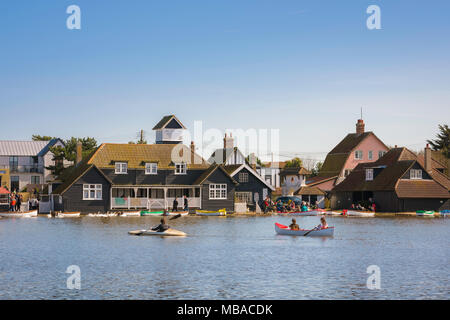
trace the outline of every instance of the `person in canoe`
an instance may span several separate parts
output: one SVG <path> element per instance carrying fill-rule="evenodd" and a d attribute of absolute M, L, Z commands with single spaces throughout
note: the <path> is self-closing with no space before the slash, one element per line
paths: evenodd
<path fill-rule="evenodd" d="M 295 220 L 293 217 L 292 222 L 289 227 L 292 230 L 300 230 L 299 226 L 300 225 L 296 224 L 296 218 Z"/>
<path fill-rule="evenodd" d="M 315 228 L 316 230 L 327 229 L 328 227 L 328 225 L 326 221 L 325 217 L 321 217 L 320 222 L 321 220 L 321 224 L 320 224 Z"/>
<path fill-rule="evenodd" d="M 160 220 L 160 224 L 157 226 L 150 229 L 157 232 L 163 232 L 169 229 L 170 227 L 166 222 L 166 220 L 167 219 L 163 218 Z"/>

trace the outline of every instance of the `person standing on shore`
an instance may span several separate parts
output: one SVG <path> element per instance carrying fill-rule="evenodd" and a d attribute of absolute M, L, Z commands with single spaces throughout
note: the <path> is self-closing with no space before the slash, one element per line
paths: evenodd
<path fill-rule="evenodd" d="M 19 193 L 17 196 L 16 207 L 16 211 L 20 211 L 21 210 L 22 198 L 22 197 Z"/>
<path fill-rule="evenodd" d="M 189 211 L 188 204 L 188 200 L 186 195 L 184 195 L 183 198 L 184 204 L 183 211 Z"/>
<path fill-rule="evenodd" d="M 173 203 L 173 210 L 174 212 L 178 211 L 178 202 L 176 197 L 175 196 Z"/>

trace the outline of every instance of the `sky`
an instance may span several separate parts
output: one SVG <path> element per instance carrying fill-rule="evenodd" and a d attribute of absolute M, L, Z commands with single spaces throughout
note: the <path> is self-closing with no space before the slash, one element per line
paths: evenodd
<path fill-rule="evenodd" d="M 372 131 L 388 145 L 405 146 L 414 150 L 423 149 L 427 140 L 435 137 L 439 124 L 447 123 L 450 118 L 450 1 L 358 0 L 334 1 L 240 0 L 168 1 L 136 0 L 130 1 L 72 0 L 0 1 L 0 140 L 30 140 L 32 133 L 66 138 L 93 136 L 99 143 L 108 142 L 125 143 L 136 138 L 138 131 L 144 129 L 149 143 L 154 140 L 153 126 L 166 114 L 175 114 L 189 130 L 194 128 L 194 121 L 202 121 L 203 130 L 213 128 L 224 132 L 230 129 L 279 129 L 280 142 L 279 149 L 281 157 L 299 156 L 320 160 L 348 133 L 353 132 L 362 107 L 367 131 Z M 66 8 L 77 4 L 81 11 L 81 30 L 68 30 Z M 366 11 L 371 4 L 381 8 L 381 30 L 368 30 L 366 22 L 370 15 Z"/>

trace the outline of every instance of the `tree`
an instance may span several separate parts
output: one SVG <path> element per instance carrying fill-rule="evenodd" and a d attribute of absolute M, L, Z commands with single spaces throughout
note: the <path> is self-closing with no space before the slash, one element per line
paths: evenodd
<path fill-rule="evenodd" d="M 436 135 L 437 138 L 434 140 L 427 140 L 427 142 L 431 145 L 432 149 L 436 151 L 440 151 L 446 158 L 450 158 L 450 129 L 448 125 L 438 125 L 439 131 Z"/>
<path fill-rule="evenodd" d="M 35 141 L 49 141 L 53 139 L 57 139 L 55 137 L 47 136 L 36 135 L 32 135 L 32 140 Z"/>
<path fill-rule="evenodd" d="M 319 163 L 318 161 L 314 167 L 311 172 L 311 176 L 313 177 L 318 175 L 322 167 L 323 163 L 324 162 L 319 161 Z"/>
<path fill-rule="evenodd" d="M 256 164 L 260 166 L 261 167 L 265 167 L 265 166 L 259 158 L 255 156 L 256 162 Z M 250 161 L 250 155 L 246 157 L 246 161 L 251 164 Z"/>
<path fill-rule="evenodd" d="M 303 164 L 302 160 L 300 158 L 296 157 L 290 160 L 286 161 L 285 168 L 293 168 L 291 167 L 301 168 Z"/>
<path fill-rule="evenodd" d="M 138 139 L 136 142 L 132 141 L 129 141 L 128 144 L 147 144 L 147 141 L 145 139 L 145 135 L 144 130 L 140 130 L 138 134 L 137 133 Z"/>

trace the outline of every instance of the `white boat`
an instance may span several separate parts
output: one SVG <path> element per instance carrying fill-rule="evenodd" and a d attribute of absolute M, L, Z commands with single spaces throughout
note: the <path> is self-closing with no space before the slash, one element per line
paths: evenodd
<path fill-rule="evenodd" d="M 159 232 L 151 230 L 139 230 L 131 231 L 127 232 L 131 235 L 148 236 L 186 236 L 187 234 L 181 231 L 174 229 L 169 228 L 169 229 L 163 232 Z"/>
<path fill-rule="evenodd" d="M 120 213 L 119 216 L 124 217 L 134 217 L 139 216 L 140 218 L 141 214 L 141 211 L 140 210 L 138 211 L 129 211 Z"/>
<path fill-rule="evenodd" d="M 375 216 L 375 212 L 367 211 L 358 211 L 348 210 L 344 210 L 343 213 L 344 216 L 355 217 L 373 217 Z"/>
<path fill-rule="evenodd" d="M 56 214 L 56 218 L 71 218 L 80 217 L 80 212 L 61 212 Z"/>
<path fill-rule="evenodd" d="M 177 212 L 167 212 L 167 215 L 170 216 L 175 216 L 177 215 L 186 216 L 190 213 L 187 211 L 179 211 Z"/>
<path fill-rule="evenodd" d="M 36 217 L 37 215 L 37 210 L 30 210 L 32 211 L 20 212 L 0 212 L 0 216 L 3 217 Z"/>
<path fill-rule="evenodd" d="M 89 214 L 86 216 L 91 217 L 112 217 L 117 216 L 117 213 L 110 213 L 102 214 L 98 213 L 100 214 Z"/>
<path fill-rule="evenodd" d="M 314 210 L 310 210 L 312 211 L 296 212 L 288 212 L 287 215 L 290 216 L 316 216 L 323 213 L 319 212 L 321 211 Z"/>
<path fill-rule="evenodd" d="M 222 209 L 214 211 L 200 210 L 196 210 L 196 214 L 200 216 L 226 216 L 226 209 Z"/>
<path fill-rule="evenodd" d="M 327 215 L 340 216 L 342 215 L 342 212 L 328 211 L 327 210 L 325 214 Z"/>
<path fill-rule="evenodd" d="M 435 217 L 435 213 L 436 212 L 432 211 L 418 210 L 420 211 L 416 211 L 416 216 L 421 217 L 426 217 L 433 218 Z"/>
<path fill-rule="evenodd" d="M 287 226 L 277 223 L 275 223 L 275 229 L 276 233 L 280 235 L 301 236 L 311 236 L 328 237 L 333 236 L 334 232 L 334 227 L 329 227 L 325 229 L 321 229 L 315 230 L 314 229 L 308 230 L 303 229 L 297 230 L 292 230 Z"/>

